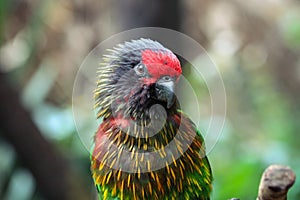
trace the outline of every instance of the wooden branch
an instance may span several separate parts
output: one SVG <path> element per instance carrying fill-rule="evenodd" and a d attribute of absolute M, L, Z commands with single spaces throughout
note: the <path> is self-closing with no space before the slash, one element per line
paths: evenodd
<path fill-rule="evenodd" d="M 257 200 L 286 200 L 287 198 L 287 193 L 290 188 L 294 183 L 296 178 L 294 173 L 289 167 L 280 165 L 270 165 L 264 172 L 261 179 Z"/>

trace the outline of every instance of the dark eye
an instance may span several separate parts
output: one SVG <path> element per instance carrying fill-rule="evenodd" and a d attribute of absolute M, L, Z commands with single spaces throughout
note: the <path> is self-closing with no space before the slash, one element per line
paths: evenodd
<path fill-rule="evenodd" d="M 173 78 L 169 76 L 166 76 L 162 77 L 162 80 L 167 81 L 172 81 L 173 79 Z"/>
<path fill-rule="evenodd" d="M 145 65 L 141 63 L 137 65 L 136 65 L 134 69 L 137 75 L 141 76 L 145 75 L 146 72 Z"/>

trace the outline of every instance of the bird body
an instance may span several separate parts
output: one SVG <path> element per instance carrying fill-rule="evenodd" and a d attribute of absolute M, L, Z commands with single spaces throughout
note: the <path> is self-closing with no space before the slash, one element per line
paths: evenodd
<path fill-rule="evenodd" d="M 117 46 L 109 55 L 105 56 L 103 66 L 99 68 L 97 88 L 95 92 L 96 108 L 98 108 L 98 117 L 103 119 L 94 137 L 94 147 L 91 157 L 91 169 L 96 186 L 99 193 L 99 199 L 108 200 L 131 200 L 154 199 L 161 200 L 174 199 L 209 200 L 211 189 L 212 175 L 209 162 L 205 154 L 204 141 L 200 133 L 192 121 L 180 110 L 178 101 L 175 96 L 174 89 L 182 72 L 179 61 L 175 55 L 159 43 L 148 39 L 138 39 Z"/>

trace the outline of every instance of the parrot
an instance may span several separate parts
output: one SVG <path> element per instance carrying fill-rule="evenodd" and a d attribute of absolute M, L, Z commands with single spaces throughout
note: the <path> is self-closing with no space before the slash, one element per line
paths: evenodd
<path fill-rule="evenodd" d="M 100 200 L 204 200 L 209 200 L 212 190 L 212 172 L 209 161 L 206 155 L 203 136 L 192 121 L 180 108 L 180 103 L 176 95 L 175 88 L 182 74 L 182 69 L 179 59 L 172 51 L 165 47 L 158 41 L 146 38 L 139 38 L 120 43 L 107 50 L 108 54 L 102 55 L 103 61 L 97 69 L 97 82 L 94 92 L 95 107 L 97 118 L 101 120 L 94 136 L 94 142 L 91 153 L 91 172 Z"/>

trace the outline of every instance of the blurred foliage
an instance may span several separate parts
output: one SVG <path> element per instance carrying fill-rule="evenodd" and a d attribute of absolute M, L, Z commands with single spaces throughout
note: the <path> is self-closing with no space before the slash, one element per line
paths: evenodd
<path fill-rule="evenodd" d="M 298 1 L 269 0 L 264 2 L 255 0 L 245 2 L 237 0 L 219 1 L 190 0 L 182 2 L 183 10 L 182 31 L 201 43 L 218 66 L 226 87 L 227 99 L 227 118 L 221 138 L 209 156 L 214 174 L 214 188 L 213 199 L 225 199 L 236 197 L 246 200 L 256 197 L 261 174 L 268 165 L 274 163 L 289 165 L 300 176 L 299 136 L 300 124 L 300 55 L 300 5 Z M 117 19 L 123 15 L 114 9 L 116 1 L 71 1 L 47 0 L 43 1 L 15 0 L 1 0 L 0 5 L 0 55 L 1 71 L 7 73 L 10 83 L 20 92 L 22 103 L 30 112 L 33 120 L 39 128 L 45 138 L 55 144 L 86 179 L 87 187 L 94 191 L 89 171 L 89 155 L 77 136 L 72 114 L 72 88 L 76 72 L 84 58 L 93 47 L 111 35 L 122 30 Z M 18 155 L 15 155 L 13 148 L 0 137 L 0 199 L 42 199 L 31 175 L 18 161 Z M 192 84 L 199 87 L 199 91 L 203 91 L 200 100 L 205 115 L 209 95 L 204 82 L 193 77 L 192 71 L 184 70 L 185 74 L 190 80 Z M 300 184 L 298 180 L 289 194 L 290 199 L 300 199 Z"/>

